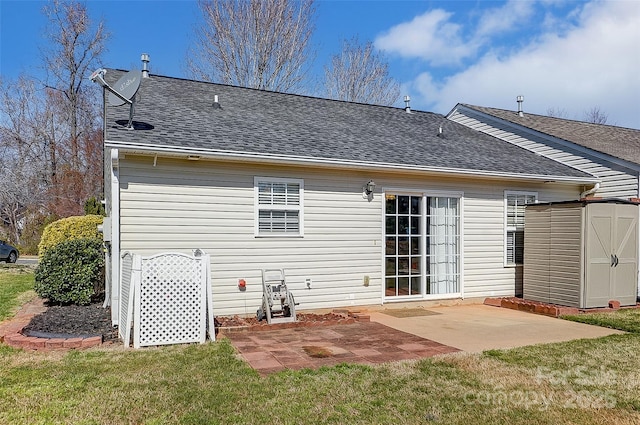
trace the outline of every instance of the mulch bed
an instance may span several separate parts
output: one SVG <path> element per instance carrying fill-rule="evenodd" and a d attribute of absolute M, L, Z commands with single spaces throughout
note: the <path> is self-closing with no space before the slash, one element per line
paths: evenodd
<path fill-rule="evenodd" d="M 316 326 L 343 324 L 351 323 L 355 323 L 355 319 L 342 314 L 330 313 L 325 314 L 305 313 L 297 313 L 296 316 L 297 321 L 289 323 L 278 323 L 269 325 L 266 319 L 258 321 L 256 317 L 224 316 L 216 316 L 215 321 L 216 327 L 229 330 L 237 329 L 262 330 L 266 330 L 285 327 L 293 327 Z"/>
<path fill-rule="evenodd" d="M 83 337 L 102 335 L 104 342 L 119 340 L 117 327 L 112 327 L 110 308 L 103 308 L 102 303 L 94 303 L 86 306 L 69 305 L 65 306 L 53 305 L 49 306 L 45 312 L 33 317 L 30 322 L 22 331 L 23 335 L 50 338 L 60 338 Z M 293 323 L 269 325 L 266 320 L 259 321 L 254 317 L 226 316 L 219 316 L 215 318 L 217 328 L 223 328 L 229 330 L 238 329 L 265 330 L 282 327 L 330 325 L 349 323 L 354 323 L 355 319 L 341 314 L 331 313 L 323 314 L 297 313 L 297 322 Z"/>
<path fill-rule="evenodd" d="M 92 336 L 102 335 L 104 341 L 118 340 L 118 335 L 117 328 L 112 327 L 110 308 L 103 308 L 102 303 L 94 303 L 86 306 L 78 306 L 74 305 L 62 306 L 55 305 L 49 306 L 45 312 L 33 317 L 28 325 L 23 329 L 22 333 L 27 336 L 54 338 L 87 337 Z"/>

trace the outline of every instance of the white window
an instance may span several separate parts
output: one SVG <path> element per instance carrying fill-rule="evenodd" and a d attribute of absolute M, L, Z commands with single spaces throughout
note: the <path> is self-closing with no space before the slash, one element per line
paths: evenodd
<path fill-rule="evenodd" d="M 256 220 L 255 232 L 256 236 L 303 236 L 303 180 L 265 177 L 255 177 L 254 181 Z"/>
<path fill-rule="evenodd" d="M 525 204 L 537 203 L 537 192 L 505 191 L 505 265 L 514 265 L 523 264 L 524 240 L 525 210 Z"/>

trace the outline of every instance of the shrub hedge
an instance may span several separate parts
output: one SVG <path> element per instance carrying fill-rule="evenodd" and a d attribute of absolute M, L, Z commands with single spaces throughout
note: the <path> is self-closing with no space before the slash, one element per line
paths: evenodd
<path fill-rule="evenodd" d="M 104 291 L 104 260 L 103 243 L 100 238 L 82 238 L 64 241 L 51 248 L 47 249 L 41 258 L 35 272 L 35 282 L 34 289 L 37 294 L 55 304 L 70 304 L 87 305 Z"/>
<path fill-rule="evenodd" d="M 103 223 L 104 216 L 96 215 L 87 215 L 83 216 L 74 216 L 61 219 L 51 223 L 45 227 L 38 248 L 38 255 L 43 256 L 46 251 L 51 248 L 64 241 L 68 240 L 84 238 L 101 238 L 101 234 L 97 231 L 97 226 Z"/>

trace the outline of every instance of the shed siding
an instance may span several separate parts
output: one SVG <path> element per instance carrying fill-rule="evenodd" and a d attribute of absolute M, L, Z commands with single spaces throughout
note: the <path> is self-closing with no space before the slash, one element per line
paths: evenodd
<path fill-rule="evenodd" d="M 580 189 L 574 185 L 482 182 L 477 180 L 432 178 L 395 174 L 303 168 L 229 164 L 207 161 L 192 161 L 158 158 L 155 167 L 153 157 L 128 155 L 120 160 L 121 210 L 121 248 L 147 255 L 168 251 L 190 252 L 198 247 L 211 255 L 215 314 L 254 314 L 261 302 L 262 293 L 260 272 L 262 268 L 285 268 L 289 285 L 302 309 L 331 308 L 382 303 L 383 245 L 383 191 L 443 191 L 463 194 L 463 289 L 465 297 L 504 296 L 514 295 L 515 268 L 504 266 L 504 190 L 538 191 L 540 201 L 558 201 L 577 198 Z M 254 176 L 304 179 L 304 237 L 254 237 Z M 372 201 L 363 198 L 362 185 L 372 178 L 379 185 Z M 247 291 L 240 291 L 237 285 L 240 278 L 247 280 Z M 306 289 L 306 278 L 312 279 L 312 289 Z M 369 286 L 364 285 L 365 275 L 370 277 Z"/>
<path fill-rule="evenodd" d="M 525 254 L 524 277 L 524 298 L 531 300 L 576 307 L 580 305 L 583 249 L 582 240 L 582 216 L 583 210 L 579 205 L 557 206 L 539 206 L 527 207 L 525 215 Z"/>
<path fill-rule="evenodd" d="M 638 172 L 606 160 L 596 155 L 590 155 L 584 150 L 577 148 L 572 148 L 569 143 L 564 144 L 550 140 L 532 132 L 519 129 L 514 125 L 510 125 L 494 118 L 489 118 L 477 112 L 466 109 L 462 112 L 459 108 L 448 117 L 452 120 L 474 129 L 480 131 L 560 162 L 596 176 L 603 180 L 596 196 L 605 197 L 624 198 L 639 197 Z"/>
<path fill-rule="evenodd" d="M 523 295 L 524 299 L 543 302 L 549 302 L 550 293 L 550 265 L 549 261 L 551 238 L 551 234 L 549 230 L 549 225 L 551 209 L 547 208 L 537 207 L 534 212 L 531 208 L 527 208 L 525 212 L 524 269 L 524 274 Z"/>
<path fill-rule="evenodd" d="M 554 304 L 567 305 L 580 305 L 580 285 L 582 274 L 582 217 L 583 209 L 578 206 L 557 208 L 551 212 L 550 223 L 550 254 L 549 263 L 550 275 L 555 277 L 550 281 L 549 302 Z"/>

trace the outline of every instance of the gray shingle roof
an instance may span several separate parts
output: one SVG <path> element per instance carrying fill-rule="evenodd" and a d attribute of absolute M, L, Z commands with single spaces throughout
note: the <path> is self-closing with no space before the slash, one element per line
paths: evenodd
<path fill-rule="evenodd" d="M 134 148 L 140 145 L 152 145 L 157 149 L 193 151 L 212 154 L 221 152 L 265 155 L 291 159 L 306 159 L 363 164 L 397 165 L 406 168 L 441 168 L 484 173 L 565 177 L 581 180 L 594 177 L 446 119 L 443 115 L 425 112 L 406 113 L 403 109 L 345 102 L 152 75 L 150 79 L 143 79 L 136 104 L 133 131 L 124 130 L 121 123 L 128 119 L 128 106 L 108 107 L 105 121 L 107 145 Z M 105 79 L 112 84 L 123 71 L 108 70 Z M 221 108 L 212 108 L 214 95 L 218 95 Z"/>
<path fill-rule="evenodd" d="M 509 122 L 517 124 L 548 135 L 615 157 L 640 165 L 640 130 L 578 121 L 526 113 L 521 117 L 514 111 L 465 104 L 464 106 Z"/>

